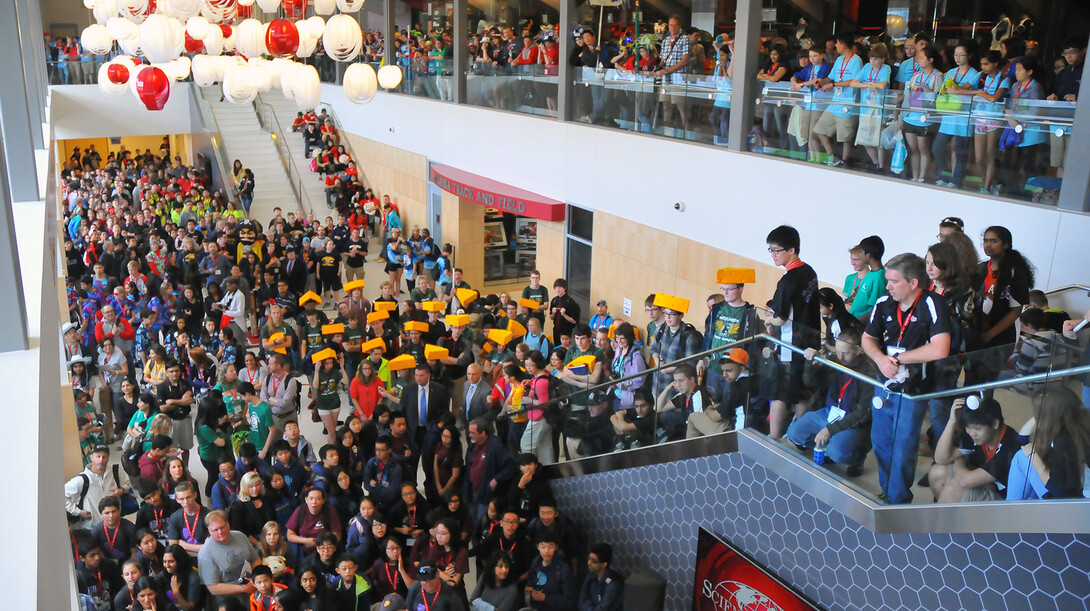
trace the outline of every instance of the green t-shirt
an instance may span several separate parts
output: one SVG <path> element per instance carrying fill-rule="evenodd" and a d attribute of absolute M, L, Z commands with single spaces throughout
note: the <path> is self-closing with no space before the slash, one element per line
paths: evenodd
<path fill-rule="evenodd" d="M 301 327 L 300 332 L 302 338 L 307 344 L 307 355 L 312 354 L 324 348 L 325 344 L 322 339 L 321 325 L 312 326 L 308 323 Z"/>
<path fill-rule="evenodd" d="M 266 402 L 262 401 L 258 403 L 250 405 L 248 417 L 250 428 L 249 441 L 254 444 L 259 451 L 264 448 L 269 434 L 269 430 L 273 425 L 272 413 L 270 408 Z"/>
<path fill-rule="evenodd" d="M 735 308 L 725 302 L 720 305 L 716 317 L 712 322 L 712 328 L 706 331 L 712 335 L 710 348 L 716 348 L 741 339 L 739 335 L 741 330 L 746 304 Z"/>
<path fill-rule="evenodd" d="M 214 388 L 222 393 L 223 399 L 229 415 L 235 415 L 240 413 L 244 407 L 245 401 L 244 397 L 235 392 L 240 381 L 236 381 L 230 385 L 224 382 L 218 383 Z"/>
<path fill-rule="evenodd" d="M 414 302 L 421 302 L 435 300 L 437 299 L 437 295 L 435 291 L 430 288 L 425 291 L 422 291 L 418 288 L 413 288 L 410 294 L 410 300 Z"/>
<path fill-rule="evenodd" d="M 340 369 L 336 367 L 328 372 L 323 368 L 318 372 L 317 397 L 317 408 L 327 410 L 337 409 L 340 405 L 340 398 L 338 392 L 342 377 Z"/>
<path fill-rule="evenodd" d="M 588 351 L 582 352 L 574 342 L 572 346 L 566 353 L 564 361 L 565 368 L 572 361 L 580 356 L 589 355 L 593 355 L 596 359 L 596 364 L 603 364 L 603 367 L 609 367 L 610 363 L 605 363 L 603 354 L 600 349 L 592 345 Z M 584 393 L 573 396 L 571 402 L 573 406 L 585 406 L 587 402 L 587 392 L 582 392 Z M 585 389 L 586 387 L 568 384 L 569 388 L 572 393 Z"/>
<path fill-rule="evenodd" d="M 845 300 L 851 299 L 848 309 L 850 314 L 858 318 L 869 315 L 878 299 L 886 292 L 886 280 L 884 267 L 877 270 L 871 271 L 860 281 L 855 273 L 849 274 L 845 281 L 844 292 Z M 854 298 L 851 297 L 854 291 Z"/>
<path fill-rule="evenodd" d="M 196 435 L 198 442 L 198 454 L 202 460 L 210 462 L 217 462 L 221 459 L 230 456 L 231 449 L 230 434 L 227 430 L 218 433 L 206 424 L 204 424 L 196 430 Z M 224 446 L 219 446 L 215 445 L 215 440 L 222 438 L 227 442 Z M 259 449 L 264 447 L 263 442 Z"/>
<path fill-rule="evenodd" d="M 146 433 L 147 422 L 150 419 L 148 414 L 138 409 L 133 415 L 128 423 L 128 427 L 133 428 L 137 427 L 139 425 L 143 425 Z"/>
<path fill-rule="evenodd" d="M 358 326 L 354 329 L 346 323 L 344 332 L 342 335 L 342 344 L 353 343 L 361 343 L 364 336 L 364 329 Z M 353 359 L 358 360 L 362 358 L 360 351 L 350 352 L 346 351 L 345 354 L 346 359 Z"/>

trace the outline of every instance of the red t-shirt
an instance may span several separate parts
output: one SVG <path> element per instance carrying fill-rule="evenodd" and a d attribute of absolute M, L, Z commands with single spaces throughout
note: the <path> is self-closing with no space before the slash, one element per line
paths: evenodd
<path fill-rule="evenodd" d="M 286 528 L 295 532 L 299 537 L 312 538 L 327 532 L 340 533 L 343 529 L 337 512 L 330 507 L 327 502 L 326 506 L 316 515 L 311 513 L 306 505 L 299 506 L 286 524 Z"/>

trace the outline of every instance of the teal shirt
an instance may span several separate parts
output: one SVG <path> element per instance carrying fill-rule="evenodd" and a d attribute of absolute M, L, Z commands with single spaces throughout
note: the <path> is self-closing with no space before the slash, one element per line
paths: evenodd
<path fill-rule="evenodd" d="M 878 299 L 886 293 L 886 280 L 884 267 L 870 272 L 862 280 L 858 279 L 856 273 L 849 274 L 845 281 L 843 294 L 846 301 L 852 300 L 848 307 L 849 313 L 857 318 L 869 315 Z"/>
<path fill-rule="evenodd" d="M 272 413 L 270 408 L 267 403 L 262 401 L 249 406 L 248 420 L 250 427 L 249 441 L 254 444 L 260 452 L 265 446 L 269 434 L 269 430 L 273 425 Z"/>

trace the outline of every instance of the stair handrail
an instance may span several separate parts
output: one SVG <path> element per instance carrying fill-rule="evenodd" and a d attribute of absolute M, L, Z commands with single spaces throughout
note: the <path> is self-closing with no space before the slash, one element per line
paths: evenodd
<path fill-rule="evenodd" d="M 1052 295 L 1075 290 L 1085 291 L 1089 297 L 1090 295 L 1090 286 L 1085 285 L 1083 284 L 1075 283 L 1054 288 L 1043 291 L 1046 295 Z"/>
<path fill-rule="evenodd" d="M 201 88 L 194 83 L 190 88 L 190 95 L 197 107 L 202 122 L 202 126 L 209 135 L 214 153 L 215 162 L 219 169 L 223 184 L 222 188 L 226 199 L 235 203 L 240 210 L 242 206 L 241 201 L 230 164 L 219 125 L 211 105 L 200 93 Z"/>
<path fill-rule="evenodd" d="M 253 103 L 259 122 L 263 130 L 269 133 L 272 138 L 282 165 L 286 173 L 299 208 L 305 212 L 315 212 L 315 207 L 303 185 L 303 175 L 295 163 L 284 137 L 284 132 L 276 116 L 275 109 L 269 104 L 261 101 L 259 96 Z"/>

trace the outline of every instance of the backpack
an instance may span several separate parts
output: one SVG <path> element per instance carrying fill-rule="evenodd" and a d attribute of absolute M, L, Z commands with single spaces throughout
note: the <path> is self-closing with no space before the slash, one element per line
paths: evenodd
<path fill-rule="evenodd" d="M 299 414 L 301 408 L 300 397 L 300 390 L 297 383 L 297 387 L 293 397 L 291 399 L 294 407 L 293 411 L 297 414 Z M 268 373 L 264 381 L 263 388 L 270 388 L 269 384 L 272 374 Z M 289 374 L 285 379 L 284 384 L 291 380 L 291 374 Z"/>
<path fill-rule="evenodd" d="M 149 439 L 146 433 L 139 437 L 135 438 L 122 454 L 120 460 L 121 466 L 132 479 L 140 480 L 139 458 L 144 454 L 143 447 L 144 442 Z"/>
<path fill-rule="evenodd" d="M 565 413 L 570 403 L 568 397 L 569 393 L 569 389 L 565 383 L 555 376 L 544 374 L 534 378 L 535 382 L 538 378 L 545 377 L 548 381 L 548 391 L 549 401 L 558 401 L 546 407 L 544 413 L 544 418 L 547 424 L 551 427 L 555 434 L 562 430 L 565 422 Z"/>

